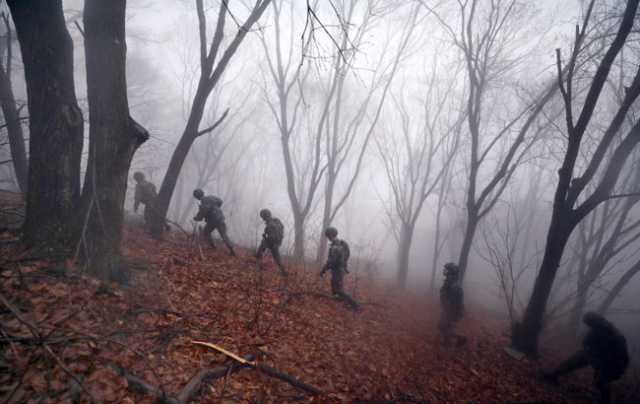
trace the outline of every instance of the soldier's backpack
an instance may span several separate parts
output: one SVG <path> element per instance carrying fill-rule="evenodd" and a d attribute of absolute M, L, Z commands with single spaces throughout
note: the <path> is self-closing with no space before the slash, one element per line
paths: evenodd
<path fill-rule="evenodd" d="M 141 191 L 140 194 L 140 202 L 145 205 L 152 203 L 157 198 L 157 194 L 155 185 L 149 181 L 145 181 L 138 185 Z"/>
<path fill-rule="evenodd" d="M 273 242 L 279 245 L 282 243 L 284 236 L 284 227 L 282 223 L 279 219 L 275 218 L 271 220 L 271 222 L 273 229 Z"/>
<path fill-rule="evenodd" d="M 200 210 L 204 212 L 205 220 L 209 223 L 220 222 L 224 222 L 224 216 L 221 210 L 222 200 L 215 196 L 211 195 L 203 198 L 200 205 Z"/>

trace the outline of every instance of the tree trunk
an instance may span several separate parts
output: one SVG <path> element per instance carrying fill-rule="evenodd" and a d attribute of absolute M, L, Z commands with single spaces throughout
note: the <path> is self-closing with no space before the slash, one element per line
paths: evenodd
<path fill-rule="evenodd" d="M 80 200 L 80 168 L 83 143 L 83 118 L 75 96 L 73 62 L 73 42 L 66 28 L 61 0 L 8 0 L 20 44 L 26 79 L 30 125 L 29 160 L 25 221 L 23 231 L 23 241 L 34 253 L 59 251 L 67 253 L 73 249 L 73 231 Z"/>
<path fill-rule="evenodd" d="M 326 254 L 328 241 L 324 234 L 325 230 L 331 225 L 331 211 L 333 203 L 333 195 L 336 179 L 334 165 L 335 167 L 335 162 L 330 161 L 327 174 L 327 178 L 325 194 L 325 201 L 322 225 L 319 245 L 317 253 L 317 263 L 318 267 L 321 267 L 324 258 Z"/>
<path fill-rule="evenodd" d="M 85 221 L 80 234 L 80 253 L 92 275 L 102 280 L 123 282 L 127 280 L 127 272 L 120 253 L 124 212 L 124 203 L 131 160 L 138 147 L 148 139 L 148 133 L 130 117 L 127 97 L 125 23 L 126 0 L 113 0 L 106 2 L 99 0 L 86 0 L 84 12 L 85 40 L 90 132 L 89 157 L 82 198 L 82 216 Z"/>
<path fill-rule="evenodd" d="M 397 286 L 401 289 L 405 288 L 408 275 L 410 251 L 413 237 L 414 227 L 408 223 L 404 223 L 403 222 L 399 240 L 397 262 L 398 267 L 397 270 Z"/>
<path fill-rule="evenodd" d="M 300 261 L 298 262 L 303 262 L 304 258 L 305 238 L 304 219 L 301 214 L 296 215 L 294 211 L 294 248 L 293 255 L 294 259 Z"/>
<path fill-rule="evenodd" d="M 476 210 L 468 207 L 467 222 L 466 231 L 465 229 L 464 238 L 458 262 L 458 265 L 460 273 L 459 276 L 462 281 L 466 273 L 469 258 L 475 233 L 477 229 L 480 219 Z"/>
<path fill-rule="evenodd" d="M 19 188 L 23 201 L 26 200 L 27 190 L 28 163 L 22 126 L 20 120 L 20 115 L 16 105 L 15 98 L 12 89 L 9 70 L 5 71 L 4 67 L 0 65 L 0 103 L 7 128 L 9 143 L 14 170 Z M 7 69 L 11 68 L 7 63 Z M 7 44 L 10 48 L 11 43 Z"/>
<path fill-rule="evenodd" d="M 539 273 L 536 279 L 530 300 L 526 308 L 522 321 L 514 324 L 512 332 L 512 343 L 513 347 L 529 355 L 537 355 L 537 348 L 538 336 L 542 329 L 547 300 L 554 282 L 556 273 L 559 267 L 566 244 L 574 227 L 570 225 L 567 213 L 563 210 L 557 210 L 553 215 L 549 228 L 545 250 Z"/>

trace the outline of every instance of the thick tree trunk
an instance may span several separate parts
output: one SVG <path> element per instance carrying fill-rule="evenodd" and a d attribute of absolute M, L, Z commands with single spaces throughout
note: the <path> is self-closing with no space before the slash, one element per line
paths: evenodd
<path fill-rule="evenodd" d="M 537 355 L 537 346 L 539 334 L 542 330 L 547 301 L 561 261 L 564 249 L 574 227 L 570 225 L 568 213 L 558 210 L 553 215 L 549 229 L 543 258 L 539 273 L 536 279 L 530 300 L 526 308 L 522 321 L 514 324 L 512 332 L 512 343 L 513 347 L 529 355 Z"/>
<path fill-rule="evenodd" d="M 11 83 L 10 76 L 5 72 L 4 67 L 0 67 L 0 101 L 7 129 L 12 161 L 17 181 L 23 200 L 26 200 L 27 190 L 28 163 L 22 126 L 20 120 L 20 115 L 16 105 Z"/>
<path fill-rule="evenodd" d="M 110 280 L 122 282 L 127 280 L 127 272 L 120 253 L 120 244 L 122 236 L 125 197 L 131 160 L 137 148 L 148 139 L 148 133 L 130 117 L 127 97 L 126 76 L 125 10 L 127 0 L 113 0 L 106 2 L 99 0 L 86 0 L 84 16 L 90 132 L 89 157 L 82 198 L 82 217 L 84 221 L 80 234 L 80 253 L 92 275 L 106 281 Z"/>
<path fill-rule="evenodd" d="M 83 143 L 83 119 L 75 94 L 73 70 L 73 44 L 66 27 L 60 0 L 8 0 L 19 40 L 25 72 L 30 122 L 29 166 L 23 242 L 35 252 L 72 251 L 74 238 L 73 233 L 80 197 L 80 168 Z"/>

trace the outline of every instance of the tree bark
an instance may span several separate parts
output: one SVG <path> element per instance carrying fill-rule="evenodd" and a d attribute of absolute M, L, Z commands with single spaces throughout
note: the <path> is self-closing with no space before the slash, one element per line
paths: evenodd
<path fill-rule="evenodd" d="M 66 28 L 61 0 L 8 0 L 19 40 L 25 72 L 30 122 L 29 163 L 25 221 L 23 231 L 23 242 L 35 252 L 71 251 L 73 247 L 73 231 L 80 200 L 80 170 L 83 141 L 83 117 L 76 100 L 73 71 L 73 42 Z"/>
<path fill-rule="evenodd" d="M 102 280 L 123 282 L 127 280 L 127 272 L 120 253 L 124 213 L 124 203 L 131 160 L 138 147 L 148 139 L 148 133 L 130 117 L 127 97 L 125 23 L 126 0 L 114 0 L 107 2 L 99 0 L 86 0 L 84 12 L 85 44 L 89 109 L 90 139 L 88 165 L 84 185 L 81 209 L 84 222 L 80 232 L 80 254 L 92 275 Z"/>

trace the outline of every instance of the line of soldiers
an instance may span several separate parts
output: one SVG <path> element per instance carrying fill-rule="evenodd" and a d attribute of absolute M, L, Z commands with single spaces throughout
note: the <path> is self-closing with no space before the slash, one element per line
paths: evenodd
<path fill-rule="evenodd" d="M 331 242 L 328 254 L 328 258 L 320 273 L 321 278 L 327 270 L 332 273 L 331 284 L 331 293 L 347 304 L 354 310 L 358 310 L 358 303 L 344 291 L 344 275 L 348 273 L 347 262 L 350 256 L 350 251 L 347 242 L 337 238 L 338 232 L 334 227 L 330 227 L 325 230 L 325 235 Z M 205 220 L 205 225 L 201 235 L 208 243 L 211 248 L 216 249 L 212 234 L 216 229 L 232 256 L 237 256 L 233 244 L 227 234 L 227 228 L 222 208 L 223 201 L 219 197 L 212 195 L 205 196 L 203 189 L 198 188 L 193 191 L 193 197 L 199 201 L 199 211 L 193 219 L 195 222 Z M 263 253 L 269 250 L 282 276 L 288 276 L 286 269 L 279 252 L 284 236 L 284 226 L 278 218 L 273 217 L 271 211 L 263 208 L 260 212 L 260 217 L 264 220 L 265 226 L 261 242 L 254 256 L 257 260 L 261 260 Z M 157 195 L 155 185 L 146 180 L 143 172 L 136 172 L 133 177 L 136 182 L 134 201 L 134 211 L 137 212 L 140 204 L 145 205 L 144 219 L 145 223 L 145 229 L 148 229 L 150 218 L 150 207 L 154 206 Z"/>
<path fill-rule="evenodd" d="M 589 312 L 584 315 L 583 320 L 590 330 L 583 340 L 583 348 L 550 371 L 543 371 L 540 377 L 543 381 L 556 382 L 560 376 L 586 366 L 592 366 L 594 370 L 594 383 L 599 391 L 602 403 L 609 403 L 611 394 L 609 384 L 621 377 L 629 363 L 626 339 L 614 326 L 601 315 L 595 312 Z M 464 294 L 459 277 L 459 268 L 455 263 L 449 262 L 444 265 L 443 274 L 445 278 L 440 291 L 441 316 L 437 326 L 442 338 L 442 345 L 448 347 L 453 339 L 455 348 L 460 348 L 468 342 L 468 337 L 456 333 L 454 329 L 455 323 L 465 315 Z M 344 276 L 349 273 L 347 263 L 350 256 L 350 250 L 347 242 L 337 238 L 338 232 L 334 227 L 328 227 L 324 234 L 331 243 L 328 253 L 328 258 L 319 275 L 322 277 L 327 271 L 331 272 L 331 293 L 347 304 L 353 310 L 358 310 L 359 304 L 344 291 Z M 236 256 L 233 245 L 227 235 L 227 229 L 222 209 L 222 200 L 214 195 L 205 196 L 204 191 L 198 188 L 193 191 L 193 195 L 200 203 L 199 211 L 193 219 L 197 221 L 204 220 L 206 224 L 202 233 L 212 249 L 216 249 L 211 232 L 217 229 L 232 256 Z M 261 259 L 264 252 L 269 249 L 282 277 L 288 275 L 279 252 L 284 236 L 284 226 L 278 218 L 273 217 L 270 210 L 262 209 L 259 214 L 265 223 L 262 240 L 254 256 L 257 260 Z M 136 172 L 133 177 L 137 182 L 135 194 L 134 209 L 137 212 L 140 203 L 151 207 L 157 196 L 154 185 L 144 179 L 144 173 Z M 145 228 L 148 221 L 148 213 L 145 207 Z"/>

